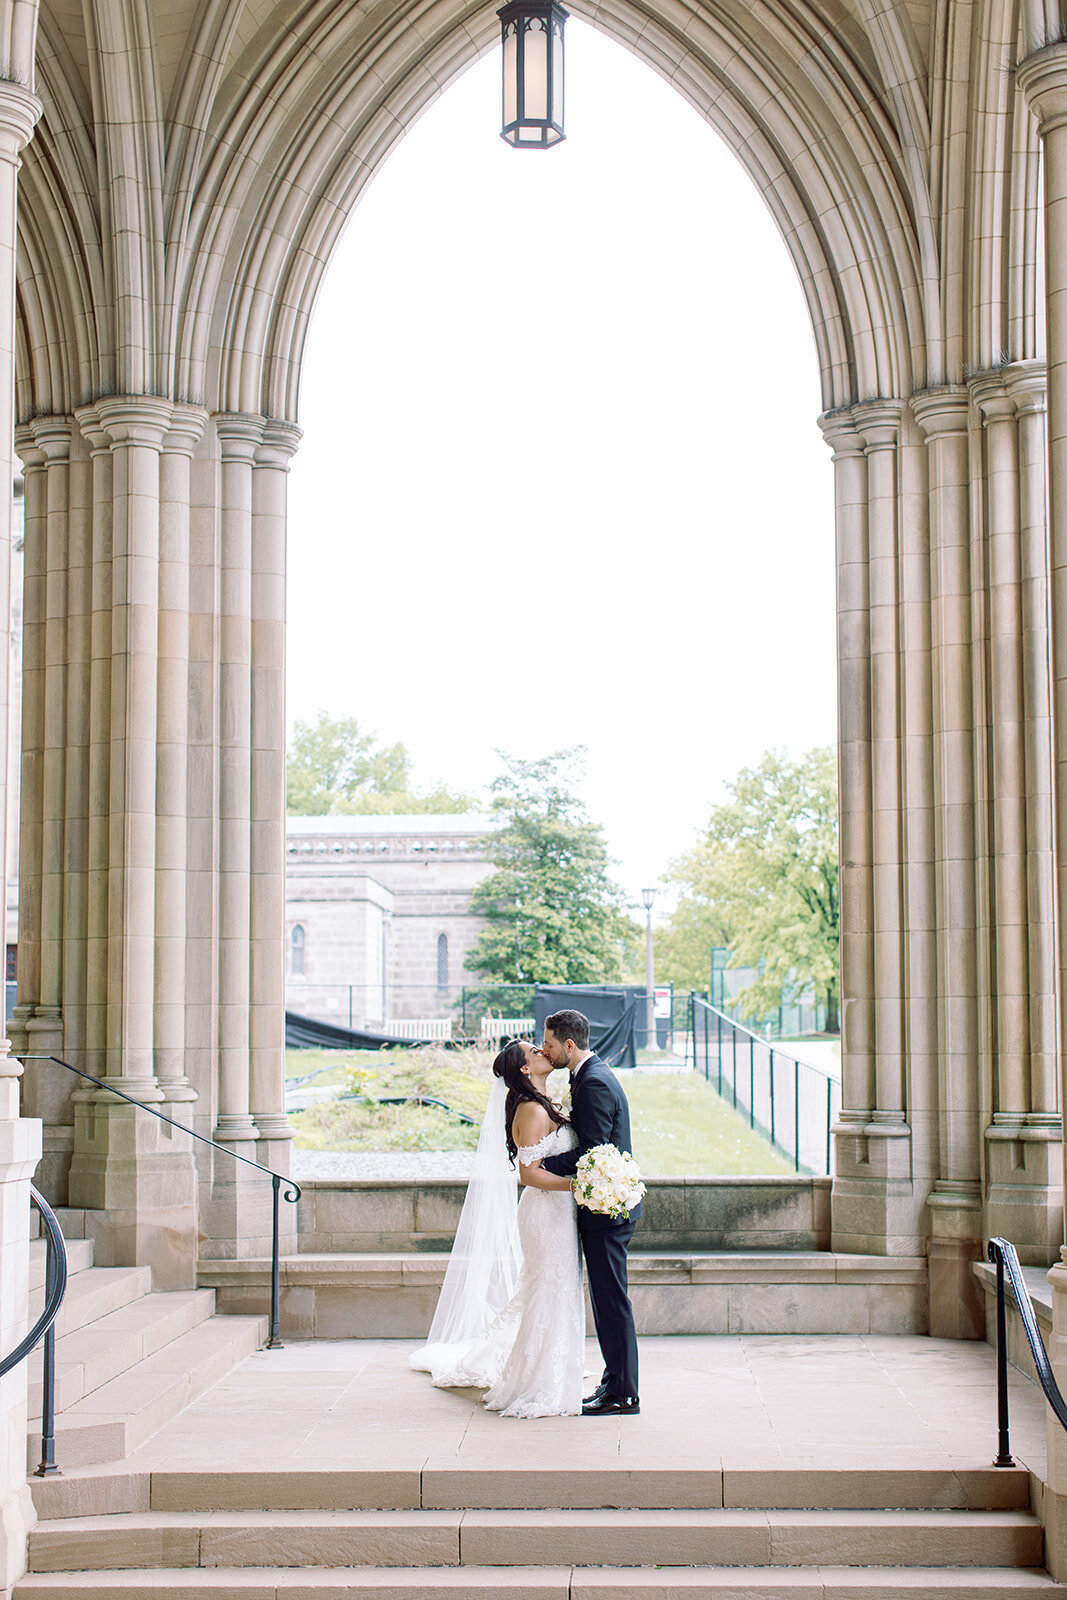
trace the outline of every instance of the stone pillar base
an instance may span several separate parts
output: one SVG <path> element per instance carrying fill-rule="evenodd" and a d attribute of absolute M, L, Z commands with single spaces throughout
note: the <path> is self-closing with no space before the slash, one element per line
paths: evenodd
<path fill-rule="evenodd" d="M 201 1259 L 226 1260 L 269 1257 L 271 1252 L 273 1183 L 269 1174 L 259 1172 L 219 1152 L 212 1152 L 213 1179 L 201 1187 L 203 1226 L 200 1248 Z M 283 1141 L 241 1140 L 231 1141 L 234 1153 L 283 1173 L 288 1171 L 290 1146 Z M 284 1182 L 279 1207 L 279 1237 L 281 1254 L 296 1253 L 296 1206 L 284 1201 Z"/>
<path fill-rule="evenodd" d="M 29 1252 L 29 1182 L 41 1152 L 41 1131 L 39 1121 L 4 1115 L 13 1105 L 0 1105 L 0 1241 L 0 1348 L 5 1354 L 26 1334 L 28 1323 Z M 6 1598 L 25 1569 L 26 1535 L 37 1519 L 26 1483 L 27 1387 L 28 1364 L 24 1360 L 4 1379 L 0 1389 L 0 1551 L 0 1597 Z M 1 1085 L 13 1091 L 17 1082 L 13 1077 L 0 1080 Z"/>
<path fill-rule="evenodd" d="M 21 1081 L 22 1115 L 42 1120 L 44 1131 L 42 1159 L 35 1179 L 37 1186 L 53 1206 L 66 1206 L 68 1198 L 68 1178 L 74 1138 L 74 1116 L 72 1098 L 81 1080 L 61 1066 L 47 1060 L 28 1060 Z M 62 1024 L 57 1012 L 39 1015 L 29 1011 L 21 1023 L 25 1036 L 21 1054 L 62 1055 L 63 1045 Z"/>
<path fill-rule="evenodd" d="M 981 1340 L 985 1338 L 985 1313 L 984 1298 L 972 1268 L 974 1262 L 984 1258 L 981 1200 L 969 1185 L 949 1186 L 945 1184 L 930 1193 L 927 1202 L 930 1211 L 931 1231 L 928 1247 L 929 1284 L 929 1331 L 930 1337 Z"/>
<path fill-rule="evenodd" d="M 75 1150 L 70 1169 L 69 1205 L 87 1210 L 86 1235 L 94 1240 L 96 1265 L 151 1265 L 154 1287 L 165 1291 L 196 1287 L 199 1219 L 196 1197 L 196 1172 L 188 1138 L 135 1107 L 99 1094 L 80 1101 L 76 1105 Z"/>
<path fill-rule="evenodd" d="M 1045 1531 L 1045 1554 L 1047 1569 L 1057 1582 L 1067 1582 L 1067 1435 L 1050 1409 L 1046 1408 L 1047 1455 L 1048 1465 L 1041 1510 Z M 1062 1261 L 1049 1270 L 1048 1280 L 1052 1293 L 1052 1333 L 1047 1352 L 1060 1389 L 1067 1390 L 1067 1268 Z"/>
<path fill-rule="evenodd" d="M 912 1172 L 911 1130 L 905 1123 L 843 1122 L 834 1127 L 836 1166 L 831 1195 L 832 1250 L 845 1253 L 916 1256 L 924 1253 L 925 1229 L 923 1202 L 917 1198 Z"/>
<path fill-rule="evenodd" d="M 987 1237 L 1000 1236 L 1012 1241 L 1024 1266 L 1050 1266 L 1058 1262 L 1064 1234 L 1061 1136 L 1058 1118 L 1055 1125 L 1036 1126 L 1024 1121 L 1014 1126 L 994 1124 L 986 1132 L 987 1170 L 987 1192 L 984 1231 Z"/>

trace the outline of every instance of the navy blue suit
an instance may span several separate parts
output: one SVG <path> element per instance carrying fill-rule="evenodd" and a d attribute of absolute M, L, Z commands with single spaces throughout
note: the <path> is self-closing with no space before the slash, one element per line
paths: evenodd
<path fill-rule="evenodd" d="M 578 1206 L 578 1225 L 587 1271 L 597 1337 L 604 1360 L 604 1378 L 608 1393 L 621 1398 L 638 1396 L 638 1355 L 633 1313 L 628 1294 L 627 1271 L 627 1248 L 642 1210 L 639 1204 L 627 1217 L 616 1221 Z M 572 1125 L 578 1140 L 577 1149 L 542 1159 L 544 1168 L 560 1176 L 575 1176 L 579 1157 L 595 1146 L 609 1143 L 624 1152 L 632 1152 L 628 1103 L 615 1074 L 594 1054 L 584 1062 L 572 1079 Z"/>

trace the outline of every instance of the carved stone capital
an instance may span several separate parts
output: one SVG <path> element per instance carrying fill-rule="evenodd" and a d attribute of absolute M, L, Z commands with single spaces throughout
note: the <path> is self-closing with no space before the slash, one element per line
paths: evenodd
<path fill-rule="evenodd" d="M 1034 359 L 1013 363 L 1004 369 L 1004 378 L 1008 392 L 1011 396 L 1020 415 L 1045 413 L 1047 406 L 1047 366 L 1043 360 Z"/>
<path fill-rule="evenodd" d="M 863 441 L 854 423 L 851 408 L 842 408 L 826 412 L 818 417 L 818 425 L 831 449 L 835 461 L 842 458 L 861 456 L 863 452 Z"/>
<path fill-rule="evenodd" d="M 967 386 L 974 404 L 987 427 L 991 422 L 1006 421 L 1014 422 L 1017 413 L 1015 403 L 1008 390 L 1003 368 L 972 375 L 968 380 Z"/>
<path fill-rule="evenodd" d="M 111 447 L 140 446 L 160 451 L 170 426 L 175 408 L 171 401 L 155 396 L 117 396 L 98 400 L 93 408 L 96 426 L 104 432 Z"/>
<path fill-rule="evenodd" d="M 970 415 L 970 396 L 964 387 L 946 385 L 916 393 L 910 398 L 910 405 L 915 419 L 927 442 L 942 436 L 967 434 Z"/>
<path fill-rule="evenodd" d="M 1067 124 L 1067 42 L 1056 42 L 1041 49 L 1025 59 L 1016 69 L 1016 81 L 1018 90 L 1037 117 L 1041 134 L 1046 135 Z"/>
<path fill-rule="evenodd" d="M 192 455 L 203 434 L 208 416 L 206 408 L 182 403 L 173 405 L 170 424 L 163 443 L 164 451 L 169 454 Z"/>
<path fill-rule="evenodd" d="M 16 451 L 22 460 L 27 472 L 54 463 L 68 460 L 74 428 L 74 418 L 67 416 L 41 416 L 19 425 L 15 430 L 14 440 Z"/>
<path fill-rule="evenodd" d="M 892 448 L 899 442 L 900 426 L 903 414 L 903 401 L 890 398 L 879 398 L 860 403 L 851 408 L 851 418 L 861 437 L 867 453 Z"/>
<path fill-rule="evenodd" d="M 259 414 L 231 413 L 214 413 L 213 418 L 220 446 L 222 463 L 239 462 L 251 466 L 256 458 L 256 453 L 263 440 L 269 419 Z"/>
<path fill-rule="evenodd" d="M 17 161 L 21 151 L 29 141 L 42 112 L 42 104 L 34 94 L 22 85 L 8 80 L 0 81 L 0 159 Z"/>
<path fill-rule="evenodd" d="M 290 462 L 298 447 L 303 431 L 295 424 L 279 420 L 269 420 L 263 431 L 262 441 L 255 455 L 256 465 L 288 471 Z"/>

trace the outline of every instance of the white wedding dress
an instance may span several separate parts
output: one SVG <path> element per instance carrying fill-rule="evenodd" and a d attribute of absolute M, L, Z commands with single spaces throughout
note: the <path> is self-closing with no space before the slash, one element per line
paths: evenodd
<path fill-rule="evenodd" d="M 543 1190 L 524 1186 L 517 1210 L 521 1265 L 513 1294 L 482 1332 L 466 1345 L 432 1343 L 412 1355 L 412 1365 L 431 1372 L 435 1387 L 484 1387 L 486 1407 L 507 1417 L 528 1418 L 581 1414 L 584 1361 L 585 1308 L 575 1203 L 569 1191 Z M 578 1141 L 571 1127 L 554 1129 L 533 1147 L 520 1147 L 518 1154 L 524 1164 L 574 1148 Z"/>

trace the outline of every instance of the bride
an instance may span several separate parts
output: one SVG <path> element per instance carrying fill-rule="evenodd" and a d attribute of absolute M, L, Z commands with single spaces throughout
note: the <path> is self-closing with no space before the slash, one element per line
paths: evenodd
<path fill-rule="evenodd" d="M 541 1051 L 525 1041 L 510 1041 L 493 1062 L 494 1079 L 467 1195 L 427 1344 L 410 1356 L 412 1366 L 429 1372 L 436 1387 L 483 1387 L 485 1406 L 506 1416 L 526 1418 L 581 1414 L 585 1319 L 581 1264 L 571 1180 L 543 1170 L 542 1158 L 576 1148 L 577 1139 L 569 1123 L 547 1095 L 547 1080 L 554 1068 Z M 517 1157 L 523 1192 L 516 1210 L 513 1165 Z"/>

